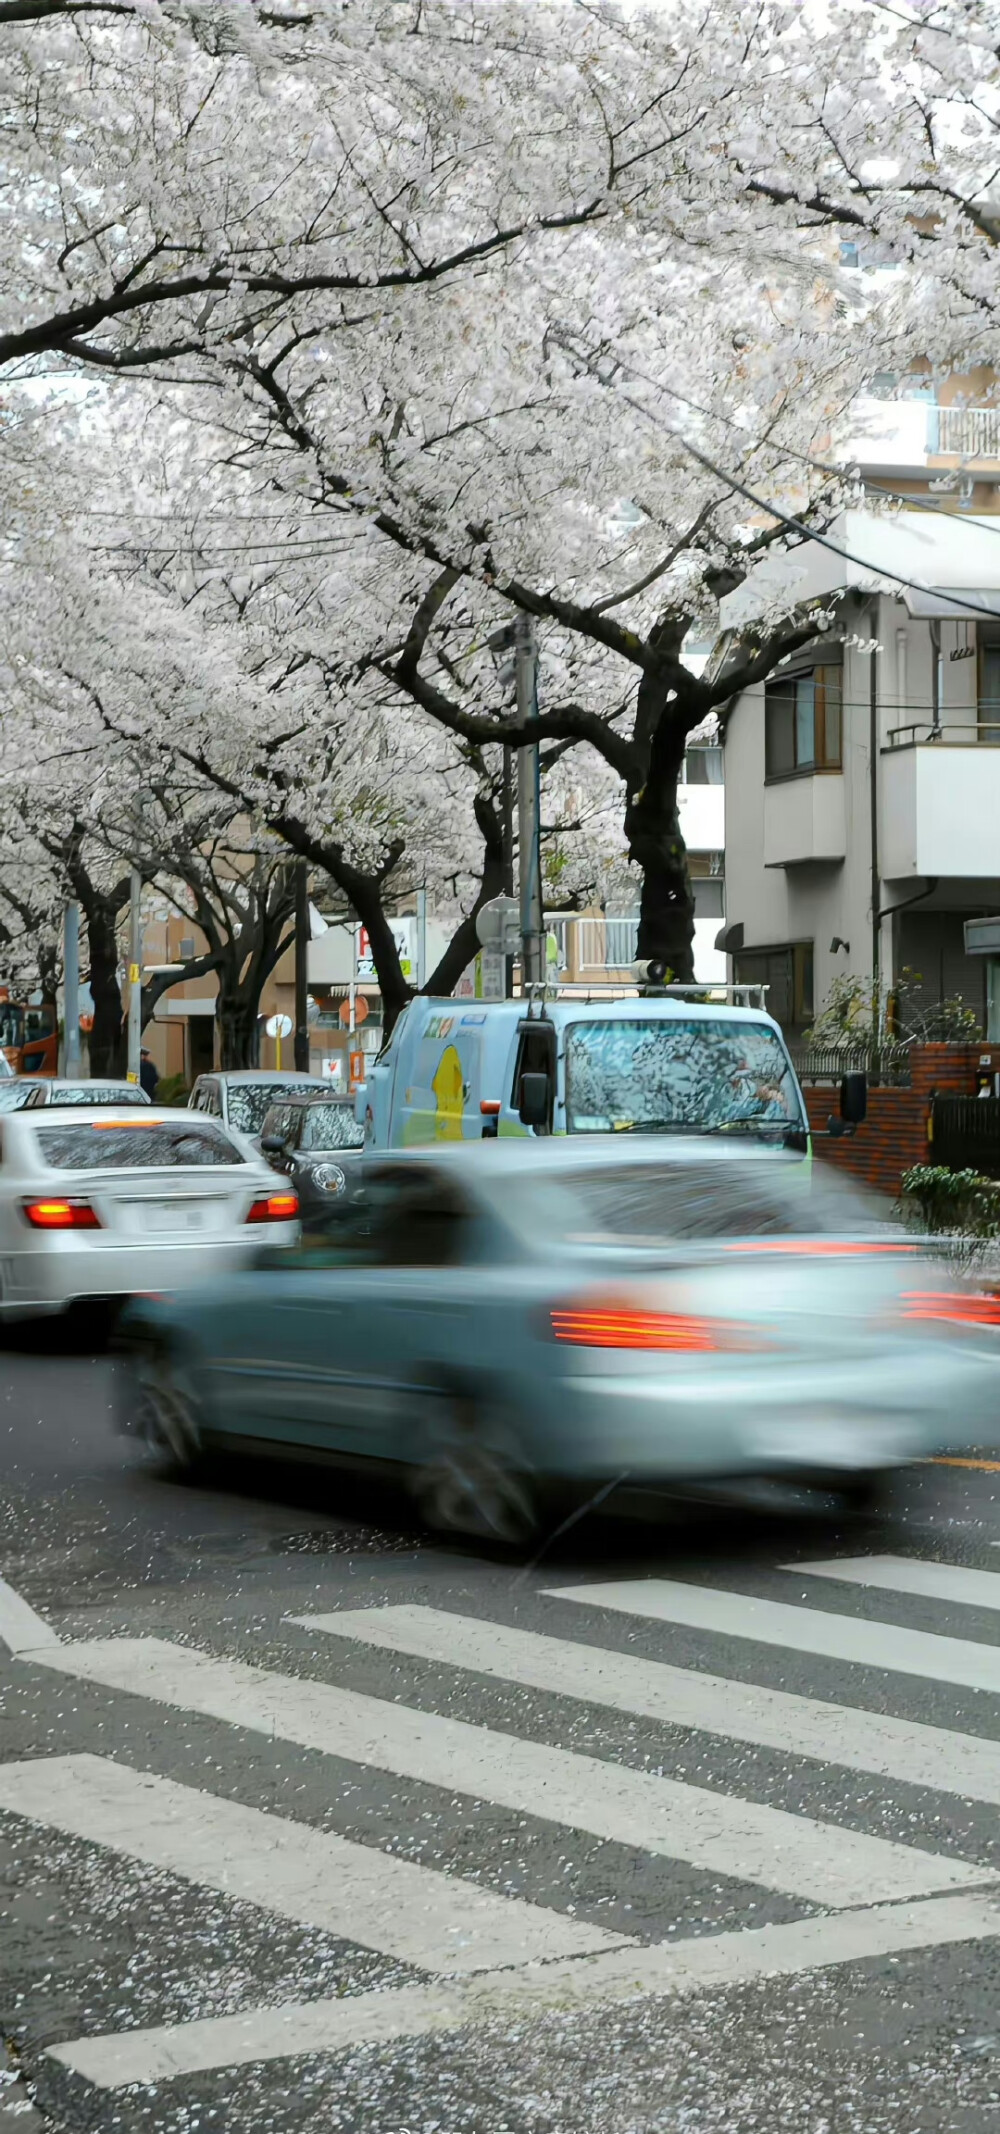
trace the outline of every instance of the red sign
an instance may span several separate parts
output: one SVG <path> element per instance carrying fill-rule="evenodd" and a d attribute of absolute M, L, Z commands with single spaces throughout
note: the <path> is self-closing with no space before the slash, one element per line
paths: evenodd
<path fill-rule="evenodd" d="M 350 1087 L 355 1090 L 365 1079 L 365 1057 L 363 1051 L 352 1051 L 349 1055 L 349 1073 Z"/>

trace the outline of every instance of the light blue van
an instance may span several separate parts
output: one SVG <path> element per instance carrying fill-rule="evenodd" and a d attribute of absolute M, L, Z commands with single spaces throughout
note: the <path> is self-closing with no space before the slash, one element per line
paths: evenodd
<path fill-rule="evenodd" d="M 356 1111 L 366 1130 L 366 1146 L 376 1150 L 440 1142 L 542 1134 L 708 1131 L 761 1134 L 771 1143 L 807 1153 L 810 1135 L 804 1101 L 780 1027 L 758 1007 L 705 1002 L 704 998 L 657 995 L 604 1000 L 561 998 L 480 1003 L 417 996 L 409 1003 L 356 1099 Z"/>

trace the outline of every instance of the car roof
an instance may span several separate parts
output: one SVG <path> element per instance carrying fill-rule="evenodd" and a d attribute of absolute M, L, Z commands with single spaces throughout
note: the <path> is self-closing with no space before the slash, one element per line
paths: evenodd
<path fill-rule="evenodd" d="M 172 1123 L 183 1126 L 189 1132 L 202 1130 L 223 1131 L 220 1122 L 204 1115 L 192 1120 L 188 1107 L 169 1107 L 137 1106 L 129 1108 L 129 1116 L 116 1121 L 113 1107 L 103 1104 L 98 1106 L 81 1105 L 66 1108 L 66 1116 L 58 1121 L 41 1118 L 42 1107 L 5 1114 L 4 1118 L 14 1118 L 22 1121 L 25 1127 L 51 1129 L 58 1125 L 77 1126 L 94 1120 L 107 1130 L 118 1123 L 132 1127 L 136 1123 L 130 1112 L 141 1110 L 143 1127 L 156 1123 Z M 72 1109 L 72 1120 L 67 1116 Z"/>
<path fill-rule="evenodd" d="M 230 1084 L 256 1084 L 272 1082 L 278 1085 L 296 1084 L 319 1091 L 322 1086 L 320 1078 L 300 1072 L 271 1069 L 249 1069 L 245 1070 L 215 1070 L 197 1077 L 199 1082 L 215 1081 Z"/>
<path fill-rule="evenodd" d="M 48 1077 L 42 1078 L 35 1076 L 22 1078 L 32 1080 L 50 1089 L 89 1087 L 118 1090 L 140 1094 L 139 1085 L 129 1082 L 125 1077 L 115 1078 L 88 1077 L 82 1082 L 72 1080 L 68 1077 Z"/>

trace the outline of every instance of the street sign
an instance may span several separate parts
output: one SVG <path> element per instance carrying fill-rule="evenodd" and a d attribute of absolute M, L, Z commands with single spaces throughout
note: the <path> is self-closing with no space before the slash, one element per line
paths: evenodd
<path fill-rule="evenodd" d="M 292 1019 L 288 1015 L 281 1013 L 275 1013 L 268 1018 L 265 1027 L 267 1035 L 272 1038 L 285 1038 L 291 1034 L 293 1027 Z"/>
<path fill-rule="evenodd" d="M 481 907 L 476 920 L 477 937 L 484 948 L 493 950 L 501 956 L 512 956 L 520 951 L 520 915 L 517 901 L 512 897 L 500 896 L 489 901 Z"/>

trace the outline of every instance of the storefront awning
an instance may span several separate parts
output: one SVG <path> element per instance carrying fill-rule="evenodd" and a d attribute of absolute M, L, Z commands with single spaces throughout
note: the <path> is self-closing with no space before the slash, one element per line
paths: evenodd
<path fill-rule="evenodd" d="M 986 618 L 1000 620 L 1000 589 L 930 588 L 926 589 L 902 588 L 902 598 L 911 616 L 931 619 L 952 617 L 974 622 L 978 613 Z"/>

